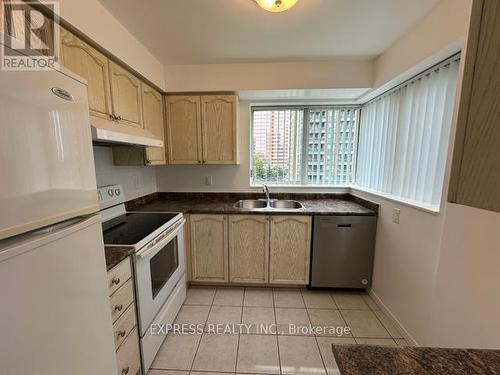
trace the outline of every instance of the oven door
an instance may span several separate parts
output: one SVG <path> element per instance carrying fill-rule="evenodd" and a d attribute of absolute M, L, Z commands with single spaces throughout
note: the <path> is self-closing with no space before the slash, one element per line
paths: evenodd
<path fill-rule="evenodd" d="M 136 298 L 138 302 L 139 327 L 141 334 L 141 338 L 145 334 L 154 318 L 178 283 L 181 279 L 185 269 L 184 252 L 184 238 L 183 227 L 186 220 L 183 218 L 159 236 L 158 242 L 151 246 L 146 246 L 137 252 L 134 256 L 136 288 Z"/>

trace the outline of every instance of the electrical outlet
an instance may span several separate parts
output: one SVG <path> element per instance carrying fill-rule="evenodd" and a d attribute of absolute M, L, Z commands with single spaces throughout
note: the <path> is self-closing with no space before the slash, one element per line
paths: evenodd
<path fill-rule="evenodd" d="M 213 185 L 213 176 L 205 176 L 205 184 L 209 186 Z"/>
<path fill-rule="evenodd" d="M 394 223 L 399 224 L 400 222 L 400 218 L 401 210 L 397 208 L 394 208 L 393 211 L 393 215 L 392 219 Z"/>

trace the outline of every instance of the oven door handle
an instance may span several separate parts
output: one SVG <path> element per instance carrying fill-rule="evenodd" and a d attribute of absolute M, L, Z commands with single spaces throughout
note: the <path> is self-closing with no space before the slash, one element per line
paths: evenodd
<path fill-rule="evenodd" d="M 136 258 L 140 259 L 144 258 L 155 252 L 156 250 L 172 240 L 177 234 L 179 229 L 183 226 L 187 219 L 183 218 L 172 226 L 163 236 L 164 238 L 150 246 L 143 249 L 136 253 Z"/>

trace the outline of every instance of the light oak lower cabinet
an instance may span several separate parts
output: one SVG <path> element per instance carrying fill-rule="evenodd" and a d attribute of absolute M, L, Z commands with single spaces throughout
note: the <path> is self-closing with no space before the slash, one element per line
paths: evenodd
<path fill-rule="evenodd" d="M 268 283 L 269 251 L 269 217 L 257 215 L 230 215 L 228 220 L 229 224 L 229 255 L 230 263 L 229 268 L 230 282 L 243 283 Z"/>
<path fill-rule="evenodd" d="M 228 282 L 228 247 L 227 224 L 227 216 L 223 215 L 190 215 L 190 235 L 191 265 L 192 281 L 205 282 Z"/>
<path fill-rule="evenodd" d="M 311 231 L 312 221 L 311 217 L 305 216 L 271 216 L 270 265 L 269 282 L 273 284 L 308 284 L 309 280 L 310 250 L 311 242 Z"/>
<path fill-rule="evenodd" d="M 226 215 L 190 215 L 188 257 L 191 261 L 191 281 L 205 283 L 268 284 L 305 285 L 309 283 L 310 252 L 311 242 L 312 218 L 308 216 Z"/>
<path fill-rule="evenodd" d="M 135 301 L 130 259 L 127 258 L 108 271 L 109 290 L 111 311 L 113 323 L 113 328 L 116 350 L 116 357 L 118 369 L 117 375 L 135 375 L 141 373 L 141 364 L 135 307 Z"/>

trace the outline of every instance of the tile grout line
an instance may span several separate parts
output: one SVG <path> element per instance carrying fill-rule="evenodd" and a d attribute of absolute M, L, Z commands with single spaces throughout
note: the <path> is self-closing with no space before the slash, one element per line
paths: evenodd
<path fill-rule="evenodd" d="M 198 343 L 195 353 L 195 354 L 192 360 L 189 372 L 190 374 L 193 370 L 193 367 L 199 350 L 203 337 L 205 333 L 205 328 L 207 323 L 212 309 L 213 303 L 215 299 L 215 296 L 217 292 L 217 287 L 215 287 L 215 291 L 210 305 L 209 311 L 205 320 L 203 331 L 199 340 Z"/>
<path fill-rule="evenodd" d="M 243 290 L 243 294 L 241 310 L 240 315 L 240 324 L 238 330 L 238 338 L 236 354 L 236 358 L 234 368 L 235 374 L 237 371 L 237 366 L 238 362 L 240 345 L 241 331 L 241 326 L 243 314 L 243 307 L 245 299 L 246 291 L 246 287 L 244 287 Z"/>
<path fill-rule="evenodd" d="M 325 375 L 329 374 L 324 360 L 321 351 L 318 340 L 316 336 L 317 335 L 313 335 L 314 339 L 316 343 L 317 348 L 322 362 L 325 373 Z M 311 328 L 312 326 L 312 322 L 310 318 L 309 312 L 306 305 L 302 290 L 301 289 L 300 293 L 305 307 L 306 313 L 308 317 L 310 324 Z"/>
<path fill-rule="evenodd" d="M 382 325 L 392 339 L 394 340 L 396 339 L 391 333 L 382 320 L 374 310 L 372 310 L 372 312 Z M 400 336 L 401 334 L 397 328 L 391 323 L 391 324 L 396 331 L 397 331 Z M 386 315 L 382 311 L 378 310 L 380 313 Z M 402 337 L 398 337 L 398 339 L 400 338 Z M 388 319 L 387 315 L 386 318 Z"/>
<path fill-rule="evenodd" d="M 279 340 L 279 336 L 277 320 L 276 315 L 274 299 L 274 288 L 271 289 L 272 299 L 272 308 L 274 319 L 276 331 L 276 335 L 275 335 L 278 354 L 279 374 L 283 374 L 282 366 L 281 361 L 280 347 Z"/>
<path fill-rule="evenodd" d="M 340 310 L 339 306 L 336 301 L 332 292 L 328 292 L 328 294 L 333 301 L 334 304 L 337 310 Z"/>

